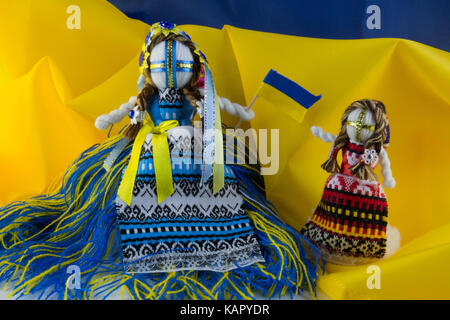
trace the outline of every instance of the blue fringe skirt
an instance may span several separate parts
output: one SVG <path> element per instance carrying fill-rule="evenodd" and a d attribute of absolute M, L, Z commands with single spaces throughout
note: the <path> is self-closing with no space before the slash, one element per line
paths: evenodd
<path fill-rule="evenodd" d="M 38 299 L 106 299 L 112 295 L 130 299 L 234 299 L 277 298 L 286 295 L 292 297 L 306 288 L 315 296 L 314 283 L 319 273 L 318 250 L 279 218 L 273 205 L 266 199 L 263 179 L 257 166 L 241 164 L 229 165 L 239 185 L 239 191 L 244 201 L 244 205 L 263 257 L 261 261 L 223 272 L 207 270 L 184 270 L 148 273 L 129 273 L 124 269 L 121 251 L 119 224 L 115 201 L 122 173 L 129 160 L 132 144 L 126 146 L 107 172 L 103 166 L 106 158 L 119 143 L 123 143 L 120 137 L 114 137 L 100 145 L 95 145 L 82 153 L 66 172 L 60 188 L 53 193 L 14 203 L 0 208 L 0 283 L 11 292 L 10 296 L 21 298 L 30 295 Z M 312 261 L 307 258 L 305 248 L 312 254 Z"/>

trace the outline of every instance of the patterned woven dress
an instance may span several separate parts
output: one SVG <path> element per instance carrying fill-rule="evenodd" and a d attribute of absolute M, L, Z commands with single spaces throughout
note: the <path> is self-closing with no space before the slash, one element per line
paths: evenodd
<path fill-rule="evenodd" d="M 239 184 L 231 168 L 225 164 L 225 184 L 219 193 L 212 195 L 212 178 L 205 185 L 201 180 L 202 176 L 201 165 L 202 161 L 201 134 L 192 125 L 180 126 L 168 132 L 169 147 L 171 159 L 174 193 L 158 205 L 152 144 L 152 134 L 148 135 L 142 149 L 132 197 L 131 204 L 127 205 L 120 197 L 116 197 L 116 207 L 119 220 L 120 240 L 124 266 L 127 272 L 140 273 L 187 270 L 206 270 L 222 272 L 264 261 L 251 224 L 244 208 L 244 202 L 239 190 Z M 192 106 L 184 99 L 182 92 L 173 89 L 170 95 L 164 91 L 159 93 L 159 98 L 150 105 L 149 112 L 157 125 L 162 121 L 175 119 L 182 123 L 188 123 L 193 110 Z"/>
<path fill-rule="evenodd" d="M 366 259 L 382 258 L 386 250 L 386 234 L 388 206 L 385 194 L 381 185 L 375 181 L 361 180 L 353 176 L 350 172 L 350 167 L 360 161 L 364 151 L 364 146 L 359 144 L 349 142 L 342 150 L 343 159 L 340 173 L 333 174 L 327 179 L 322 198 L 313 215 L 304 228 L 301 233 L 319 247 L 326 258 L 338 262 L 346 257 L 354 257 Z"/>

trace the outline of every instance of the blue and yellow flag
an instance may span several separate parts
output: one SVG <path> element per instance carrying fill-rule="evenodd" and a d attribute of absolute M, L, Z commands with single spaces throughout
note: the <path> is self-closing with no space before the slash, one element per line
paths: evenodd
<path fill-rule="evenodd" d="M 255 97 L 261 98 L 267 102 L 273 104 L 276 109 L 272 112 L 283 111 L 293 119 L 300 123 L 302 122 L 307 109 L 308 109 L 321 98 L 321 95 L 314 95 L 295 82 L 272 69 L 271 69 L 265 77 Z M 304 108 L 299 107 L 298 104 L 303 107 Z M 258 113 L 257 109 L 254 110 Z"/>

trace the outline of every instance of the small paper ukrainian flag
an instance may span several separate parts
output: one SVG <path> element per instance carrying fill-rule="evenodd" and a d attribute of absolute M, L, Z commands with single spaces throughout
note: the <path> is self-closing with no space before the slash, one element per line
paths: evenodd
<path fill-rule="evenodd" d="M 316 102 L 321 98 L 321 95 L 315 96 L 295 82 L 282 75 L 276 71 L 271 69 L 266 76 L 255 97 L 258 97 L 266 99 L 286 113 L 295 120 L 300 123 L 302 122 L 307 109 L 311 107 Z M 299 103 L 304 108 L 298 108 Z"/>

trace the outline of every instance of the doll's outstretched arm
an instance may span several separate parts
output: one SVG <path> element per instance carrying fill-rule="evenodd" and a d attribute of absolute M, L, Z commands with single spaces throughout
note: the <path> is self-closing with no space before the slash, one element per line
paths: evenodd
<path fill-rule="evenodd" d="M 334 149 L 334 144 L 337 137 L 337 135 L 334 135 L 330 133 L 324 131 L 321 127 L 315 126 L 311 127 L 311 129 L 313 135 L 319 138 L 325 142 L 332 142 L 332 144 L 328 157 L 330 158 L 335 150 Z"/>
<path fill-rule="evenodd" d="M 222 97 L 218 97 L 219 102 L 219 106 L 221 110 L 226 112 L 230 114 L 231 115 L 238 116 L 241 120 L 246 121 L 251 121 L 254 117 L 255 115 L 253 110 L 232 102 L 226 98 Z"/>
<path fill-rule="evenodd" d="M 390 161 L 388 157 L 387 151 L 383 148 L 382 147 L 380 154 L 380 159 L 381 173 L 383 177 L 383 185 L 387 188 L 394 188 L 396 184 L 396 182 L 392 175 L 392 171 L 390 167 Z"/>
<path fill-rule="evenodd" d="M 335 140 L 337 136 L 330 133 L 326 132 L 321 128 L 317 126 L 314 126 L 310 128 L 313 135 L 319 138 L 325 142 L 332 142 L 334 145 Z"/>
<path fill-rule="evenodd" d="M 129 114 L 130 110 L 132 110 L 133 109 L 137 99 L 136 96 L 132 96 L 127 103 L 122 104 L 119 108 L 112 111 L 109 114 L 105 114 L 101 115 L 96 119 L 95 123 L 95 127 L 100 130 L 103 130 L 107 128 L 111 125 L 117 123 L 118 123 L 125 117 Z"/>
<path fill-rule="evenodd" d="M 238 116 L 241 120 L 246 121 L 251 121 L 254 117 L 255 116 L 254 111 L 238 104 L 232 102 L 226 98 L 218 96 L 217 96 L 219 104 L 220 110 L 224 111 L 230 114 L 231 115 Z M 199 91 L 203 96 L 204 94 L 204 89 L 199 89 Z M 201 114 L 201 105 L 199 105 L 200 109 L 199 110 L 199 114 Z"/>

